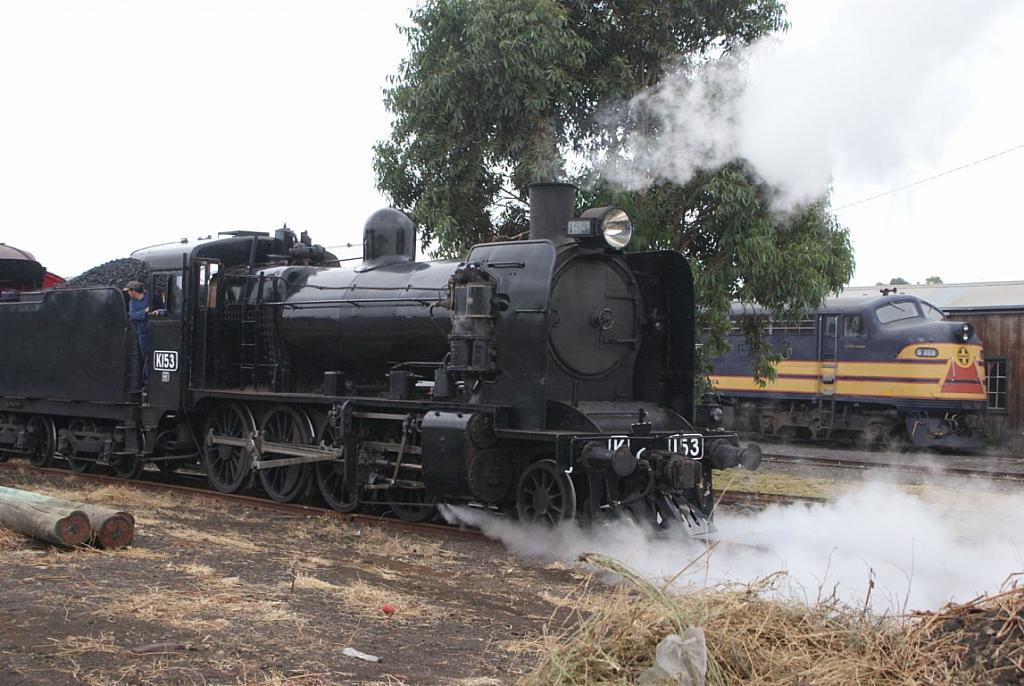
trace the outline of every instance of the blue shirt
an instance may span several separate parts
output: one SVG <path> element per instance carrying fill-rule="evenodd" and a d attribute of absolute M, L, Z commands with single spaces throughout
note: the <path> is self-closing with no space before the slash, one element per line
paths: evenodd
<path fill-rule="evenodd" d="M 140 339 L 148 339 L 148 316 L 146 312 L 150 304 L 149 292 L 143 294 L 142 298 L 137 300 L 131 297 L 129 301 L 129 311 L 128 316 L 135 326 L 137 334 Z"/>

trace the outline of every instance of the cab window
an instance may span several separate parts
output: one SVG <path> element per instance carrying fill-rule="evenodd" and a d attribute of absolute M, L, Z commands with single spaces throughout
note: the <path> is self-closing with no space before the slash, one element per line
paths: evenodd
<path fill-rule="evenodd" d="M 166 310 L 166 314 L 171 315 L 181 314 L 182 308 L 182 273 L 158 273 L 153 275 L 151 285 L 151 310 Z"/>
<path fill-rule="evenodd" d="M 171 277 L 168 293 L 167 309 L 173 314 L 179 314 L 182 312 L 183 286 L 183 274 L 179 273 Z"/>
<path fill-rule="evenodd" d="M 886 303 L 876 308 L 875 313 L 878 320 L 881 324 L 887 324 L 899 321 L 916 318 L 920 316 L 915 303 L 911 301 Z"/>
<path fill-rule="evenodd" d="M 920 305 L 925 318 L 929 320 L 937 321 L 941 321 L 946 319 L 945 315 L 942 310 L 939 309 L 929 303 L 922 301 Z"/>
<path fill-rule="evenodd" d="M 844 337 L 859 337 L 863 335 L 864 331 L 862 316 L 858 314 L 856 315 L 846 315 L 843 319 L 843 333 Z"/>

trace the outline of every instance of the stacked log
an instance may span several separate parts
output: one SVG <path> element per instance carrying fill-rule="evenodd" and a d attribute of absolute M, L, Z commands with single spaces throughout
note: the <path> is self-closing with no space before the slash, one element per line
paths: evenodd
<path fill-rule="evenodd" d="M 130 513 L 85 503 L 80 503 L 13 488 L 0 487 L 0 525 L 45 541 L 63 546 L 72 547 L 86 543 L 110 549 L 131 545 L 134 533 L 134 518 Z"/>

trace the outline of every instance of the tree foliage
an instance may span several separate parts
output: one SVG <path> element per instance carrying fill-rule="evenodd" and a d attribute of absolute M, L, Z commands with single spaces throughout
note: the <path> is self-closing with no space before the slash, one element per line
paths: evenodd
<path fill-rule="evenodd" d="M 585 180 L 580 205 L 617 204 L 630 211 L 639 230 L 634 249 L 671 247 L 683 251 L 694 265 L 708 360 L 724 351 L 731 300 L 756 301 L 784 318 L 816 306 L 825 295 L 840 288 L 852 276 L 853 260 L 848 235 L 830 213 L 827 198 L 785 215 L 772 210 L 773 193 L 742 160 L 702 171 L 684 185 L 664 182 L 642 191 L 628 192 L 598 179 L 587 161 L 621 147 L 629 128 L 651 123 L 610 119 L 606 112 L 660 82 L 670 70 L 692 68 L 786 26 L 781 0 L 427 0 L 413 12 L 405 33 L 411 50 L 385 92 L 386 104 L 395 117 L 390 137 L 374 148 L 378 186 L 423 228 L 423 241 L 442 255 L 457 255 L 476 242 L 520 235 L 527 230 L 526 186 L 536 180 Z M 774 358 L 756 326 L 749 325 L 747 342 L 759 376 L 771 376 Z"/>

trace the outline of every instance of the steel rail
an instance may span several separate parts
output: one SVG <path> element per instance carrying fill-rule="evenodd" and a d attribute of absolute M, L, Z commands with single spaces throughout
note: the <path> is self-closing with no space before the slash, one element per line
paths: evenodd
<path fill-rule="evenodd" d="M 796 455 L 781 453 L 764 453 L 762 458 L 764 463 L 785 464 L 866 471 L 875 470 L 890 470 L 932 476 L 950 475 L 960 477 L 1024 483 L 1024 472 L 1016 472 L 988 469 L 975 469 L 957 466 L 927 465 L 890 462 L 880 462 L 847 458 L 834 458 Z"/>
<path fill-rule="evenodd" d="M 716 504 L 716 509 L 721 506 L 734 506 L 764 508 L 773 504 L 790 505 L 800 503 L 810 505 L 827 503 L 830 499 L 821 497 L 759 492 L 728 490 L 730 491 L 712 491 Z"/>

